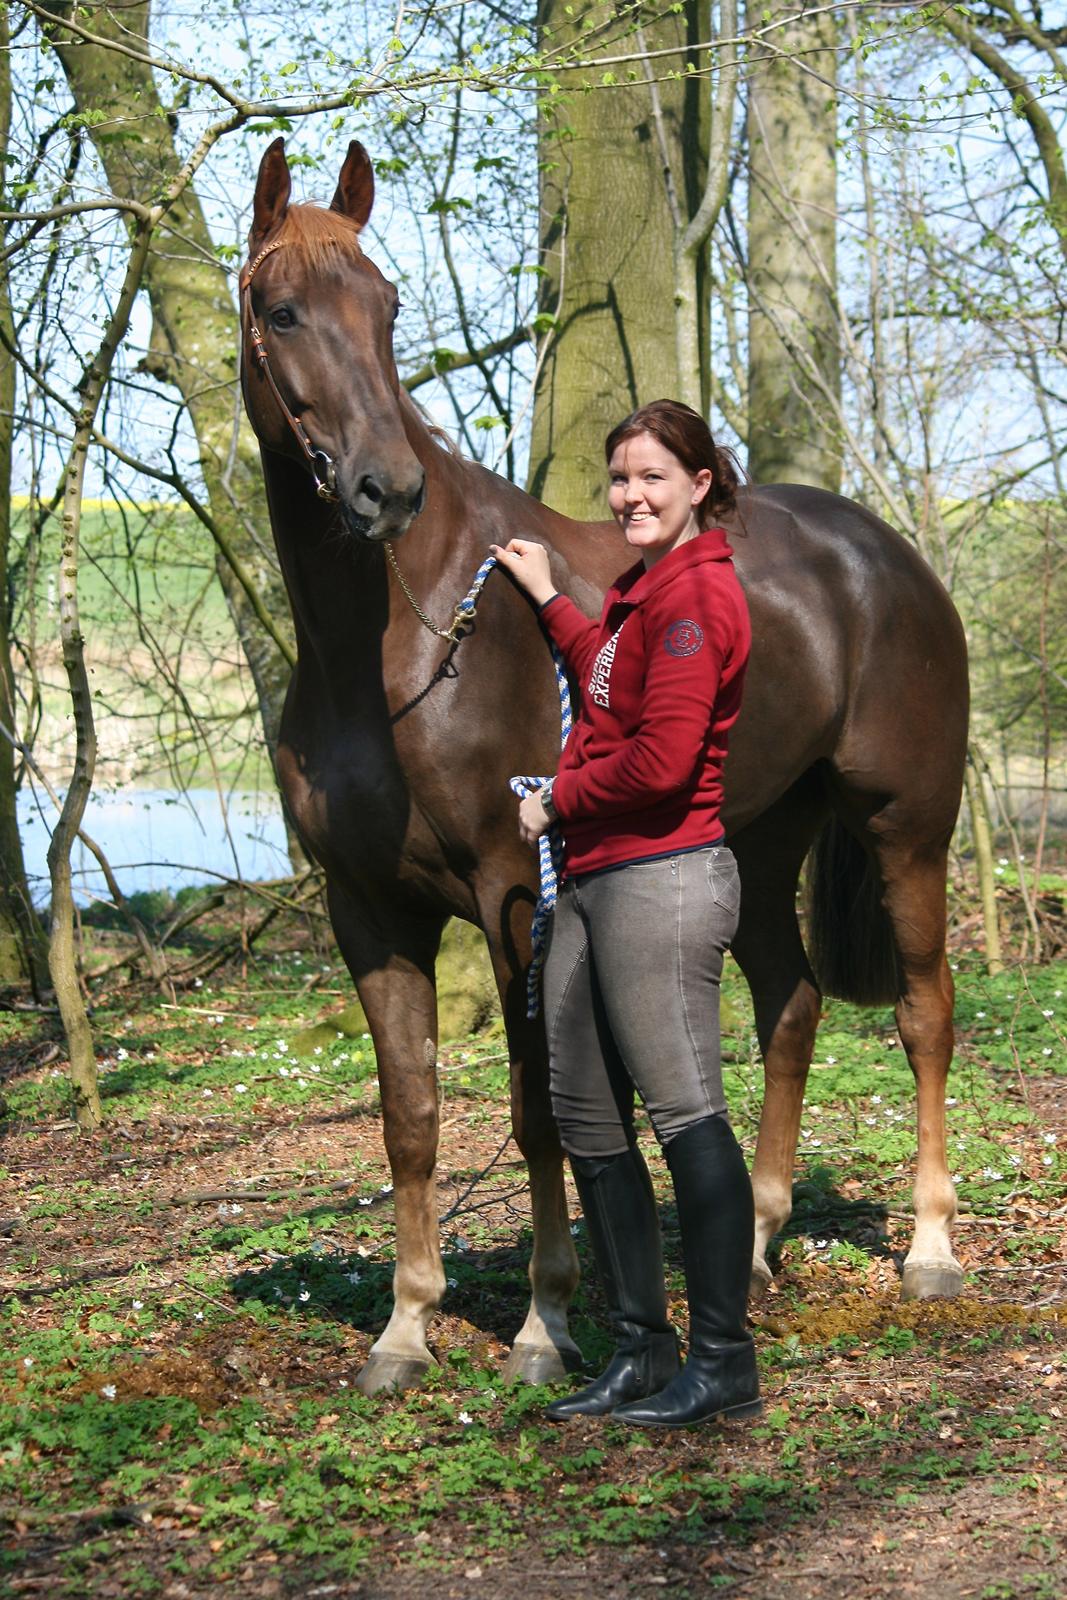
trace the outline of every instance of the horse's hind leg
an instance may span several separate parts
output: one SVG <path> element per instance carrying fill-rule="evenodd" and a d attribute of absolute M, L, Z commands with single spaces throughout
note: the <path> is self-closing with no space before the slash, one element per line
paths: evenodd
<path fill-rule="evenodd" d="M 533 1243 L 529 1272 L 531 1299 L 526 1320 L 516 1336 L 505 1370 L 506 1377 L 538 1383 L 551 1382 L 579 1369 L 583 1359 L 568 1330 L 568 1311 L 579 1277 L 563 1180 L 563 1156 L 548 1094 L 547 1055 L 542 1018 L 526 1019 L 526 962 L 528 958 L 530 904 L 524 895 L 514 904 L 505 896 L 502 911 L 487 918 L 489 947 L 500 996 L 508 1039 L 511 1080 L 511 1107 L 514 1136 L 528 1167 L 531 1195 Z"/>
<path fill-rule="evenodd" d="M 891 921 L 901 964 L 901 995 L 896 1005 L 897 1026 L 917 1085 L 917 1166 L 913 1193 L 915 1220 L 913 1240 L 903 1267 L 902 1299 L 959 1295 L 964 1274 L 951 1249 L 951 1228 L 956 1212 L 956 1198 L 946 1162 L 945 1090 L 954 1045 L 953 1022 L 954 986 L 946 955 L 945 893 L 948 844 L 923 850 L 908 848 L 896 828 L 876 835 L 875 847 L 884 885 L 884 904 Z"/>
<path fill-rule="evenodd" d="M 396 1237 L 393 1310 L 386 1328 L 376 1341 L 356 1381 L 365 1394 L 418 1384 L 434 1361 L 425 1339 L 427 1328 L 443 1297 L 445 1281 L 439 1246 L 436 1165 L 438 1139 L 437 1018 L 434 964 L 444 921 L 433 918 L 397 920 L 387 928 L 372 925 L 352 902 L 330 887 L 331 920 L 343 954 L 353 974 L 375 1045 L 383 1115 L 384 1139 L 392 1176 Z"/>
<path fill-rule="evenodd" d="M 766 814 L 731 841 L 741 869 L 742 915 L 732 949 L 752 993 L 757 1034 L 764 1060 L 764 1097 L 752 1177 L 756 1223 L 751 1292 L 757 1298 L 766 1291 L 772 1276 L 765 1256 L 770 1242 L 789 1217 L 792 1207 L 792 1181 L 806 1084 L 820 1012 L 821 997 L 801 940 L 796 911 L 796 887 L 801 866 L 826 809 L 820 785 L 813 773 L 801 781 Z"/>

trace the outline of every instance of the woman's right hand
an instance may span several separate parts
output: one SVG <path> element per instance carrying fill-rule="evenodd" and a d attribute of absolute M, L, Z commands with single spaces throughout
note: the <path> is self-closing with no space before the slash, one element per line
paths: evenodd
<path fill-rule="evenodd" d="M 551 577 L 548 553 L 543 546 L 531 541 L 513 539 L 504 547 L 491 544 L 490 549 L 501 567 L 509 573 L 537 605 L 542 605 L 557 592 Z"/>

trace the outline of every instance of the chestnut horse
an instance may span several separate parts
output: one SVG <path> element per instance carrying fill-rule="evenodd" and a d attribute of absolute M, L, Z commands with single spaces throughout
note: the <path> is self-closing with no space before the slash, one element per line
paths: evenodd
<path fill-rule="evenodd" d="M 281 722 L 277 776 L 301 841 L 325 871 L 332 924 L 367 1016 L 375 1046 L 396 1213 L 395 1307 L 359 1378 L 365 1392 L 417 1382 L 432 1361 L 425 1333 L 445 1288 L 438 1238 L 435 1174 L 438 1126 L 435 960 L 444 925 L 453 915 L 476 923 L 487 938 L 510 1045 L 514 1135 L 529 1167 L 534 1229 L 530 1311 L 514 1345 L 508 1373 L 540 1381 L 559 1376 L 580 1359 L 567 1330 L 567 1306 L 577 1281 L 557 1136 L 549 1107 L 543 1026 L 525 1016 L 536 858 L 520 843 L 509 774 L 555 770 L 560 720 L 549 651 L 530 604 L 502 573 L 489 578 L 472 631 L 449 643 L 423 625 L 427 614 L 446 624 L 491 544 L 518 535 L 547 545 L 557 586 L 593 616 L 608 583 L 629 560 L 614 525 L 572 522 L 443 446 L 399 385 L 390 342 L 398 296 L 358 243 L 373 202 L 373 169 L 361 144 L 351 143 L 330 208 L 294 203 L 282 139 L 261 160 L 242 292 L 243 396 L 260 444 L 274 534 L 292 608 L 299 654 Z M 746 490 L 730 526 L 754 631 L 744 710 L 732 737 L 724 821 L 743 877 L 743 913 L 733 952 L 751 988 L 767 1083 L 753 1171 L 757 1218 L 754 1288 L 767 1284 L 766 1246 L 788 1216 L 802 1101 L 823 991 L 896 1007 L 896 1020 L 918 1087 L 918 1139 L 914 1234 L 902 1277 L 905 1297 L 956 1294 L 963 1278 L 949 1241 L 956 1202 L 945 1159 L 944 1092 L 953 1043 L 953 987 L 945 955 L 946 856 L 961 794 L 969 691 L 961 625 L 940 583 L 905 539 L 858 505 L 812 487 Z M 812 852 L 812 959 L 804 951 L 795 910 L 798 874 Z"/>

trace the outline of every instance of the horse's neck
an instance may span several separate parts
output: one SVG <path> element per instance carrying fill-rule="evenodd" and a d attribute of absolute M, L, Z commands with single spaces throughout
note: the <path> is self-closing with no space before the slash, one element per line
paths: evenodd
<path fill-rule="evenodd" d="M 305 468 L 293 461 L 266 451 L 262 453 L 275 538 L 292 608 L 302 663 L 316 659 L 331 676 L 341 655 L 350 663 L 381 638 L 397 597 L 393 581 L 387 576 L 385 553 L 379 546 L 362 544 L 337 526 L 337 510 L 317 499 Z M 408 440 L 427 473 L 427 509 L 394 545 L 395 560 L 415 596 L 441 627 L 450 623 L 454 606 L 467 592 L 490 544 L 527 531 L 543 538 L 545 529 L 525 525 L 523 513 L 528 506 L 531 522 L 551 517 L 537 502 L 443 448 L 413 410 L 403 409 Z"/>

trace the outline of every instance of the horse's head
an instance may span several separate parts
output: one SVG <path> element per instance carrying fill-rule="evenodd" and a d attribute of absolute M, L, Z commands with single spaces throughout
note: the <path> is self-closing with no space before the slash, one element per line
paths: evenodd
<path fill-rule="evenodd" d="M 338 500 L 345 525 L 358 538 L 374 541 L 397 538 L 423 507 L 426 476 L 404 433 L 398 377 L 392 351 L 392 329 L 399 303 L 395 289 L 363 253 L 358 237 L 370 214 L 374 195 L 373 167 L 362 144 L 351 142 L 330 207 L 290 205 L 291 177 L 280 137 L 266 151 L 257 176 L 248 263 L 242 273 L 243 393 L 251 423 L 264 447 L 301 459 L 326 499 Z"/>

